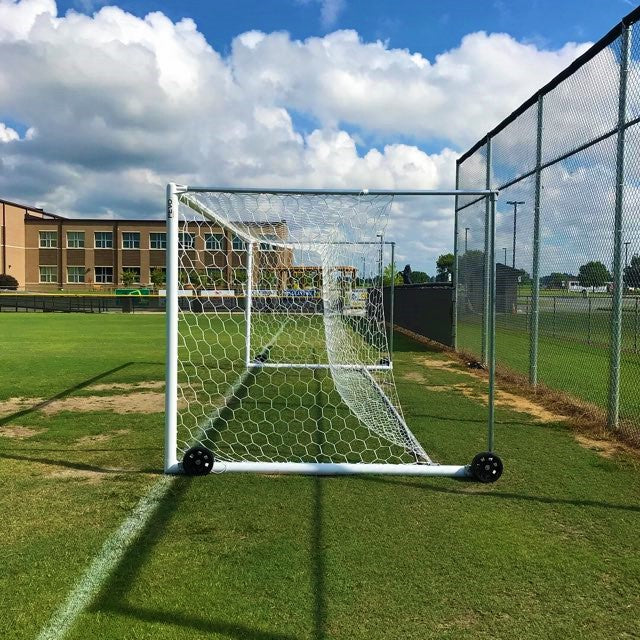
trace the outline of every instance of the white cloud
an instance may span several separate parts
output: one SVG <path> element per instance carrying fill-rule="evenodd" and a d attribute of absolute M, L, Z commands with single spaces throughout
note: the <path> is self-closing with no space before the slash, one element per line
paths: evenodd
<path fill-rule="evenodd" d="M 22 138 L 11 128 L 1 124 L 0 194 L 71 214 L 160 215 L 163 185 L 170 179 L 185 183 L 320 187 L 438 188 L 452 186 L 456 152 L 473 142 L 581 52 L 586 45 L 569 44 L 554 52 L 519 43 L 505 34 L 470 33 L 456 48 L 429 61 L 418 53 L 362 41 L 355 31 L 341 31 L 303 41 L 293 40 L 285 33 L 248 32 L 237 37 L 227 58 L 212 48 L 190 18 L 173 23 L 159 11 L 140 19 L 115 7 L 104 7 L 92 16 L 71 12 L 60 18 L 53 0 L 0 0 L 0 112 L 29 128 Z M 390 230 L 415 268 L 425 268 L 438 253 L 450 249 L 452 240 L 452 203 L 435 202 L 415 208 L 401 202 Z M 326 17 L 336 16 L 342 3 L 323 2 Z M 304 131 L 296 126 L 299 117 L 316 124 Z M 415 146 L 424 142 L 438 150 L 429 154 Z M 368 149 L 361 141 L 381 140 Z M 404 145 L 388 142 L 400 138 Z"/>
<path fill-rule="evenodd" d="M 309 4 L 313 2 L 320 5 L 320 14 L 322 26 L 326 29 L 333 27 L 336 23 L 340 14 L 342 13 L 346 6 L 346 0 L 296 0 L 300 4 Z"/>
<path fill-rule="evenodd" d="M 15 140 L 19 140 L 20 136 L 15 130 L 0 122 L 0 143 L 5 143 L 10 142 Z"/>

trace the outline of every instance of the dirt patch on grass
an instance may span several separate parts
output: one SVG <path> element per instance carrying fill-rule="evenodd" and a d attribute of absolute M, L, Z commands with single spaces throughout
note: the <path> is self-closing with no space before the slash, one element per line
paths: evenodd
<path fill-rule="evenodd" d="M 38 429 L 16 425 L 6 425 L 0 428 L 0 437 L 20 439 L 28 438 L 39 434 L 47 430 L 45 429 Z"/>
<path fill-rule="evenodd" d="M 44 477 L 51 479 L 62 479 L 83 480 L 93 484 L 94 483 L 98 483 L 120 471 L 124 472 L 124 469 L 113 468 L 103 471 L 84 469 L 58 469 L 44 474 Z"/>
<path fill-rule="evenodd" d="M 532 400 L 519 395 L 498 389 L 495 396 L 495 405 L 529 415 L 538 422 L 549 423 L 567 421 L 569 416 L 549 410 Z M 488 393 L 482 391 L 468 383 L 455 383 L 457 384 L 425 385 L 426 390 L 437 392 L 444 392 L 454 390 L 473 400 L 488 404 Z M 446 370 L 459 374 L 469 376 L 475 379 L 480 379 L 483 375 L 459 369 L 459 364 L 450 360 L 431 360 L 427 358 L 423 358 L 418 361 L 420 365 L 428 368 Z M 425 376 L 418 371 L 412 371 L 401 375 L 404 380 L 419 383 L 427 382 Z"/>
<path fill-rule="evenodd" d="M 147 390 L 162 389 L 165 385 L 164 381 L 142 381 L 144 382 L 132 383 L 103 383 L 89 386 L 85 390 L 98 392 L 101 391 L 128 391 Z"/>
<path fill-rule="evenodd" d="M 620 443 L 610 441 L 610 440 L 599 439 L 593 438 L 583 434 L 575 434 L 576 441 L 582 446 L 595 451 L 601 455 L 602 457 L 610 459 L 621 453 L 629 453 L 629 448 Z"/>
<path fill-rule="evenodd" d="M 13 397 L 0 402 L 0 417 L 10 415 L 30 408 L 44 401 L 42 398 Z"/>
<path fill-rule="evenodd" d="M 417 363 L 429 369 L 444 370 L 457 374 L 474 378 L 483 377 L 484 372 L 481 370 L 474 370 L 462 368 L 461 365 L 466 366 L 466 363 L 462 363 L 455 360 L 441 360 L 431 359 L 427 357 L 417 358 Z"/>
<path fill-rule="evenodd" d="M 107 442 L 111 440 L 115 436 L 128 434 L 130 431 L 127 429 L 122 429 L 111 432 L 100 434 L 84 436 L 76 440 L 75 444 L 80 446 L 97 444 Z"/>
<path fill-rule="evenodd" d="M 88 396 L 68 397 L 53 401 L 42 407 L 42 411 L 47 414 L 54 414 L 62 411 L 79 412 L 86 412 L 105 411 L 119 414 L 140 413 L 160 413 L 164 411 L 165 395 L 159 392 L 133 392 L 126 394 L 99 396 Z"/>
<path fill-rule="evenodd" d="M 399 377 L 405 380 L 410 381 L 408 382 L 424 383 L 426 380 L 423 374 L 417 371 L 412 371 L 404 373 Z"/>

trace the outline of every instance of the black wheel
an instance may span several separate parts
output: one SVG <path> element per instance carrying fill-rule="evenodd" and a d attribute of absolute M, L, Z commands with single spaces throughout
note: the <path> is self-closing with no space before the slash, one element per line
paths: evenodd
<path fill-rule="evenodd" d="M 497 481 L 503 473 L 503 464 L 501 460 L 495 453 L 489 452 L 481 452 L 474 457 L 470 467 L 471 475 L 478 481 L 484 483 L 491 483 Z"/>
<path fill-rule="evenodd" d="M 183 458 L 183 469 L 185 474 L 194 476 L 205 475 L 211 472 L 213 466 L 214 458 L 213 453 L 205 447 L 201 446 L 196 446 L 187 450 Z"/>

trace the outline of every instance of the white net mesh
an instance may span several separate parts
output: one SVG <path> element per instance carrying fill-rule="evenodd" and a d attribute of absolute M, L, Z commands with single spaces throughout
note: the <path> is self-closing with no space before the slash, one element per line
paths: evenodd
<path fill-rule="evenodd" d="M 178 458 L 195 443 L 208 447 L 219 461 L 300 462 L 431 463 L 428 456 L 407 427 L 396 394 L 384 321 L 382 291 L 385 260 L 381 239 L 393 199 L 389 196 L 326 194 L 280 194 L 189 191 L 180 195 L 178 257 L 179 283 Z"/>

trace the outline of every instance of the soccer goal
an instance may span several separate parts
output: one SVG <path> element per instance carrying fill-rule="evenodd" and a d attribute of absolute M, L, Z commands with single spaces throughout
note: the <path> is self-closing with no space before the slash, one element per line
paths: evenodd
<path fill-rule="evenodd" d="M 393 292 L 395 268 L 392 243 L 385 242 L 384 234 L 394 197 L 451 196 L 466 192 L 413 192 L 202 188 L 167 185 L 167 355 L 165 472 L 201 475 L 212 472 L 296 473 L 321 475 L 366 474 L 469 476 L 492 482 L 502 473 L 502 461 L 493 453 L 493 413 L 490 409 L 489 448 L 468 465 L 437 464 L 411 431 L 400 406 L 394 380 L 390 325 L 385 318 L 383 292 L 386 283 Z M 489 198 L 495 210 L 495 192 L 472 192 Z"/>

